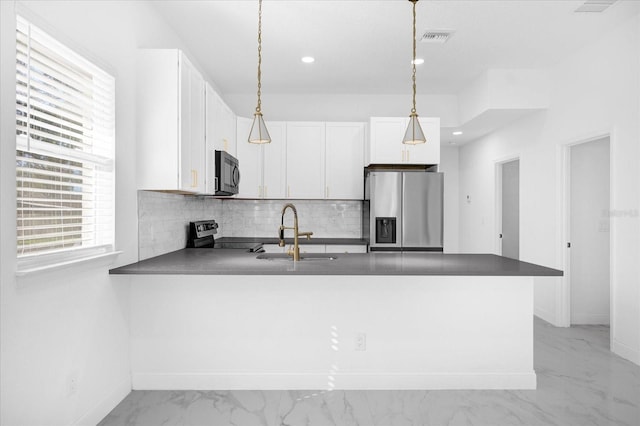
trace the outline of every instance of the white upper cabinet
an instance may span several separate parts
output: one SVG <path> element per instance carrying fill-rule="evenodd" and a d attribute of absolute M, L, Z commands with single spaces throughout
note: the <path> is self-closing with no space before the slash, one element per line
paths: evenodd
<path fill-rule="evenodd" d="M 207 82 L 206 87 L 206 123 L 207 147 L 216 150 L 225 151 L 236 157 L 236 117 L 234 113 L 226 104 L 215 90 Z"/>
<path fill-rule="evenodd" d="M 286 122 L 265 122 L 272 140 L 270 144 L 258 145 L 246 143 L 253 119 L 237 118 L 238 145 L 237 150 L 241 173 L 239 198 L 298 199 L 363 199 L 363 172 L 366 123 Z"/>
<path fill-rule="evenodd" d="M 206 91 L 205 95 L 206 107 L 206 118 L 205 123 L 207 166 L 207 193 L 214 193 L 215 189 L 215 150 L 225 151 L 234 156 L 237 156 L 236 143 L 236 117 L 234 113 L 226 104 L 209 83 L 205 83 Z"/>
<path fill-rule="evenodd" d="M 176 49 L 141 49 L 138 56 L 137 97 L 137 180 L 139 189 L 200 193 L 205 191 L 205 125 L 204 79 L 182 52 Z"/>
<path fill-rule="evenodd" d="M 427 117 L 419 119 L 427 140 L 426 144 L 412 145 L 404 145 L 402 141 L 409 121 L 409 117 L 371 117 L 370 122 L 370 136 L 369 157 L 365 163 L 370 164 L 440 164 L 440 119 Z"/>
<path fill-rule="evenodd" d="M 426 143 L 414 145 L 406 145 L 406 162 L 412 164 L 440 164 L 440 118 L 426 117 L 419 117 L 419 120 L 426 139 Z"/>
<path fill-rule="evenodd" d="M 262 198 L 285 198 L 286 194 L 286 144 L 287 126 L 285 122 L 280 122 L 266 121 L 265 123 L 271 138 L 271 143 L 262 145 L 263 153 L 263 175 Z"/>
<path fill-rule="evenodd" d="M 248 140 L 252 119 L 239 117 L 237 119 L 237 157 L 239 162 L 240 176 L 240 180 L 238 197 L 243 198 L 261 198 L 262 176 L 262 148 L 260 145 L 248 143 Z"/>
<path fill-rule="evenodd" d="M 326 125 L 326 179 L 325 198 L 332 199 L 363 199 L 364 176 L 363 172 L 364 162 L 365 123 L 328 123 Z"/>
<path fill-rule="evenodd" d="M 287 198 L 300 199 L 320 199 L 325 198 L 325 122 L 320 122 L 287 122 L 286 143 Z"/>
<path fill-rule="evenodd" d="M 272 139 L 271 143 L 263 145 L 247 143 L 253 119 L 238 117 L 237 122 L 237 156 L 239 161 L 241 174 L 239 198 L 285 198 L 286 156 L 286 122 L 269 122 L 265 123 Z"/>

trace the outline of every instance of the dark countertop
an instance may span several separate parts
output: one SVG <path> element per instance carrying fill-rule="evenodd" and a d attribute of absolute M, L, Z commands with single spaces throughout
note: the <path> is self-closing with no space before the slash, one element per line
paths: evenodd
<path fill-rule="evenodd" d="M 310 245 L 320 245 L 324 244 L 329 245 L 367 245 L 369 244 L 368 240 L 357 238 L 316 238 L 312 236 L 308 241 L 305 237 L 300 238 L 299 244 Z M 279 239 L 275 237 L 274 238 L 264 237 L 223 237 L 214 239 L 217 242 L 243 242 L 250 243 L 275 244 L 279 244 Z M 293 244 L 293 238 L 285 238 L 286 245 Z"/>
<path fill-rule="evenodd" d="M 179 275 L 405 275 L 409 276 L 434 275 L 467 276 L 561 276 L 564 272 L 557 270 L 490 254 L 452 254 L 415 252 L 393 253 L 336 254 L 337 260 L 303 260 L 295 263 L 289 259 L 267 260 L 256 259 L 257 254 L 234 249 L 184 249 L 110 270 L 110 274 Z"/>

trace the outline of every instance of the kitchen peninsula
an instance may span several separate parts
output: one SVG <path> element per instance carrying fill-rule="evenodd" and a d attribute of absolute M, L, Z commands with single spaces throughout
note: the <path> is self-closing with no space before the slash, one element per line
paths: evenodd
<path fill-rule="evenodd" d="M 335 260 L 313 260 L 257 259 L 258 254 L 231 250 L 183 249 L 110 271 L 131 283 L 131 354 L 133 389 L 535 389 L 537 380 L 533 368 L 533 277 L 562 275 L 561 271 L 489 254 L 399 253 L 335 254 Z"/>

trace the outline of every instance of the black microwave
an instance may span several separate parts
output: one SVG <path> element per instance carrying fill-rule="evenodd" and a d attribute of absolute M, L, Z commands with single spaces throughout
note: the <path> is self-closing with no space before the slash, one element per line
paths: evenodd
<path fill-rule="evenodd" d="M 215 150 L 215 195 L 236 195 L 239 191 L 239 185 L 240 179 L 239 164 L 238 159 L 224 151 Z"/>

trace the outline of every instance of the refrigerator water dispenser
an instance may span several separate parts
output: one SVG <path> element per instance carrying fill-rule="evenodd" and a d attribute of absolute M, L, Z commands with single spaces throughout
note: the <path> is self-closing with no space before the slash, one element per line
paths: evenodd
<path fill-rule="evenodd" d="M 396 244 L 396 217 L 376 217 L 376 243 L 387 243 Z"/>

